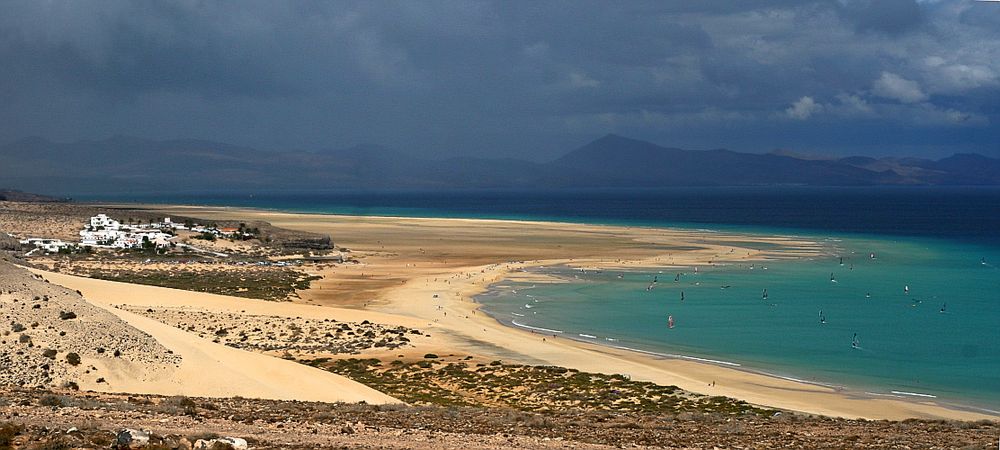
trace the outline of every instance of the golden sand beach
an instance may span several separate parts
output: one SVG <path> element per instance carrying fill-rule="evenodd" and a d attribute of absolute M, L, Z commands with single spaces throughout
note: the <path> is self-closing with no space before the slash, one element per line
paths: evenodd
<path fill-rule="evenodd" d="M 157 290 L 156 304 L 238 311 L 255 311 L 290 317 L 308 315 L 372 321 L 418 327 L 432 336 L 415 344 L 408 354 L 427 352 L 466 354 L 525 364 L 550 364 L 592 372 L 628 374 L 631 378 L 680 387 L 696 393 L 729 396 L 760 405 L 838 417 L 877 419 L 936 418 L 971 420 L 997 418 L 932 402 L 881 398 L 695 361 L 674 359 L 547 336 L 505 326 L 477 310 L 473 297 L 506 277 L 524 277 L 523 267 L 563 264 L 582 267 L 619 268 L 657 266 L 688 267 L 715 263 L 809 256 L 822 251 L 820 244 L 793 237 L 736 235 L 698 231 L 518 221 L 350 216 L 284 213 L 247 209 L 210 207 L 150 206 L 160 212 L 214 219 L 266 220 L 279 227 L 332 235 L 338 247 L 346 248 L 360 263 L 338 265 L 321 271 L 322 277 L 293 305 L 175 291 L 167 294 Z M 108 303 L 150 304 L 146 291 L 158 289 L 61 276 L 58 282 Z M 754 243 L 769 244 L 766 251 L 754 248 Z M 134 321 L 126 314 L 118 314 L 127 321 Z"/>

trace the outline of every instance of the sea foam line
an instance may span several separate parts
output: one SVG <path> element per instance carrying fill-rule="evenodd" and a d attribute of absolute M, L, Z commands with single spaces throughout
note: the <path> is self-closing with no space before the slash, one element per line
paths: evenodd
<path fill-rule="evenodd" d="M 889 392 L 899 395 L 903 395 L 920 397 L 931 398 L 937 398 L 937 396 L 929 394 L 919 393 L 908 392 L 902 391 L 896 391 L 894 390 Z"/>
<path fill-rule="evenodd" d="M 864 393 L 868 395 L 878 396 L 883 397 L 890 397 L 901 398 L 901 396 L 897 395 L 882 393 L 878 393 L 866 391 Z"/>
<path fill-rule="evenodd" d="M 618 349 L 631 351 L 656 356 L 671 358 L 691 360 L 735 367 L 741 367 L 741 364 L 732 362 L 702 358 L 687 355 L 662 353 L 638 349 L 623 346 L 611 345 L 610 347 Z"/>
<path fill-rule="evenodd" d="M 516 326 L 528 329 L 541 331 L 555 333 L 563 333 L 563 331 L 530 326 L 518 323 L 515 319 L 510 322 Z"/>
<path fill-rule="evenodd" d="M 775 374 L 766 372 L 759 372 L 762 374 L 772 377 L 789 381 L 806 384 L 815 385 L 832 388 L 838 388 L 839 386 L 833 384 L 823 383 L 822 382 L 806 380 L 788 376 L 780 375 Z"/>

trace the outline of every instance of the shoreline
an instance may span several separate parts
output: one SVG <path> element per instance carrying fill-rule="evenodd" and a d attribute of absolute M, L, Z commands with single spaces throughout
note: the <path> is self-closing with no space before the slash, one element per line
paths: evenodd
<path fill-rule="evenodd" d="M 233 213 L 246 212 L 267 213 L 352 219 L 365 218 L 377 219 L 426 220 L 443 220 L 498 223 L 561 225 L 654 230 L 674 230 L 695 233 L 754 236 L 762 237 L 766 236 L 766 230 L 745 232 L 724 228 L 744 226 L 720 223 L 679 222 L 669 224 L 645 223 L 618 223 L 610 221 L 603 222 L 596 218 L 586 218 L 578 221 L 553 218 L 532 218 L 528 217 L 510 218 L 458 216 L 452 217 L 444 217 L 428 215 L 410 215 L 358 214 L 335 212 L 309 211 L 264 207 L 209 205 L 164 203 L 81 201 L 76 204 L 104 207 L 125 207 L 158 211 L 168 210 L 181 213 L 186 210 L 194 211 L 205 210 L 221 210 Z M 773 228 L 767 232 L 778 231 L 780 236 L 793 239 L 804 238 L 804 234 L 808 234 L 811 229 L 792 227 L 784 228 L 759 225 L 745 225 L 749 227 Z M 836 236 L 868 236 L 867 234 L 845 231 L 829 231 Z M 932 237 L 918 235 L 898 235 L 902 238 L 936 239 Z"/>
<path fill-rule="evenodd" d="M 670 353 L 634 348 L 593 339 L 586 339 L 583 335 L 577 336 L 565 330 L 557 330 L 512 323 L 499 318 L 483 309 L 485 305 L 478 301 L 478 296 L 488 293 L 493 285 L 504 282 L 508 278 L 502 278 L 494 283 L 485 287 L 477 294 L 472 295 L 476 308 L 493 321 L 503 327 L 517 333 L 527 333 L 537 336 L 534 330 L 557 333 L 559 337 L 585 348 L 596 346 L 635 354 L 666 361 L 675 360 L 710 366 L 725 370 L 737 371 L 753 377 L 762 377 L 805 385 L 827 390 L 836 395 L 863 400 L 879 400 L 887 397 L 900 402 L 909 403 L 919 409 L 930 404 L 948 410 L 982 416 L 988 420 L 996 420 L 1000 416 L 1000 412 L 984 407 L 945 400 L 930 394 L 891 391 L 887 393 L 870 392 L 848 385 L 810 380 L 768 372 L 764 369 L 748 366 L 739 362 L 726 361 L 677 353 Z M 682 387 L 687 390 L 704 394 L 711 395 L 701 391 Z M 759 403 L 760 406 L 774 407 L 773 404 Z M 859 416 L 857 418 L 873 419 L 869 417 Z"/>
<path fill-rule="evenodd" d="M 517 269 L 542 265 L 565 264 L 604 267 L 614 258 L 536 259 L 530 262 L 515 259 L 495 260 L 489 264 L 455 265 L 416 270 L 416 262 L 400 284 L 381 290 L 373 305 L 365 309 L 427 320 L 444 336 L 442 348 L 479 350 L 484 353 L 507 351 L 527 363 L 542 363 L 606 373 L 609 366 L 635 372 L 636 378 L 663 384 L 673 384 L 690 391 L 710 395 L 724 395 L 762 405 L 830 416 L 901 419 L 910 417 L 996 420 L 997 414 L 963 410 L 961 406 L 912 398 L 884 398 L 843 391 L 797 379 L 718 366 L 705 361 L 674 359 L 664 360 L 662 355 L 644 355 L 642 351 L 568 339 L 554 339 L 540 348 L 537 334 L 512 327 L 484 314 L 475 314 L 480 305 L 473 299 Z M 658 233 L 702 241 L 704 231 L 577 224 L 572 223 L 453 218 L 424 218 L 290 213 L 235 207 L 173 207 L 151 204 L 153 210 L 182 214 L 239 217 L 250 215 L 283 227 L 332 234 L 339 241 L 350 237 L 342 231 L 330 233 L 330 228 L 357 228 L 359 234 L 368 227 L 381 229 L 393 226 L 461 228 L 490 227 L 508 229 L 523 227 L 555 228 L 555 232 Z M 712 232 L 712 240 L 728 238 L 783 244 L 802 243 L 787 236 L 758 236 L 750 234 Z M 436 292 L 448 292 L 456 295 L 442 295 L 441 304 L 447 318 L 440 318 L 439 311 L 413 300 Z M 621 267 L 639 268 L 648 258 L 617 260 Z M 705 379 L 726 379 L 727 387 L 707 390 Z M 670 264 L 698 264 L 695 252 L 686 252 L 688 258 Z M 371 260 L 361 264 L 370 270 L 387 262 L 382 260 Z M 400 270 L 405 257 L 401 257 L 390 270 Z M 366 246 L 351 243 L 349 247 L 362 249 Z M 470 321 L 455 319 L 472 314 Z M 772 251 L 747 256 L 759 257 Z"/>
<path fill-rule="evenodd" d="M 618 341 L 605 342 L 595 337 L 588 339 L 583 335 L 576 336 L 564 330 L 555 330 L 515 323 L 516 320 L 505 321 L 483 311 L 500 324 L 513 330 L 530 332 L 537 331 L 556 333 L 566 339 L 580 344 L 601 346 L 649 356 L 653 358 L 669 360 L 681 360 L 710 365 L 725 369 L 735 370 L 758 376 L 766 377 L 834 390 L 844 395 L 875 398 L 889 397 L 903 401 L 917 402 L 930 400 L 945 408 L 974 413 L 1000 416 L 1000 411 L 941 398 L 932 394 L 891 390 L 887 392 L 872 392 L 851 385 L 805 379 L 793 376 L 769 372 L 765 369 L 741 363 L 678 353 L 668 353 L 613 344 Z M 769 406 L 765 404 L 758 406 Z"/>
<path fill-rule="evenodd" d="M 517 323 L 516 318 L 507 320 L 501 318 L 486 309 L 486 304 L 480 301 L 480 297 L 492 294 L 494 290 L 499 291 L 499 285 L 505 282 L 518 281 L 515 277 L 505 277 L 485 287 L 480 293 L 474 295 L 472 299 L 478 306 L 478 310 L 505 327 L 518 331 L 555 333 L 566 339 L 586 345 L 595 345 L 647 355 L 656 358 L 673 359 L 691 361 L 768 377 L 835 390 L 844 394 L 859 397 L 869 396 L 873 398 L 888 397 L 915 402 L 930 400 L 945 407 L 958 410 L 1000 416 L 1000 411 L 980 404 L 971 403 L 969 399 L 942 398 L 938 395 L 921 392 L 903 391 L 884 386 L 885 392 L 870 392 L 878 388 L 871 386 L 866 387 L 848 383 L 840 383 L 829 380 L 811 380 L 792 374 L 775 373 L 764 367 L 748 364 L 737 359 L 733 361 L 718 359 L 714 356 L 685 354 L 668 350 L 653 350 L 638 348 L 617 344 L 620 338 L 616 338 L 595 336 L 586 331 L 570 331 L 553 329 Z M 539 283 L 561 283 L 572 282 L 552 275 L 525 271 L 529 278 Z M 632 270 L 656 270 L 653 268 L 631 268 Z M 567 268 L 577 268 L 569 265 L 562 265 Z M 594 268 L 599 271 L 605 268 Z"/>

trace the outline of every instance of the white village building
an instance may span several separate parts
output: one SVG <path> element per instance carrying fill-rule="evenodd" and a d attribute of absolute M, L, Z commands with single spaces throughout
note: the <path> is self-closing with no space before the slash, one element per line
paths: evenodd
<path fill-rule="evenodd" d="M 88 247 L 128 249 L 138 249 L 143 248 L 144 243 L 148 242 L 157 248 L 166 248 L 171 246 L 174 235 L 161 230 L 175 228 L 169 218 L 164 219 L 162 223 L 135 226 L 126 225 L 103 214 L 99 214 L 90 218 L 86 226 L 79 232 L 80 238 L 80 246 Z M 63 249 L 75 245 L 58 239 L 42 238 L 28 238 L 18 241 L 22 244 L 33 246 L 45 252 L 56 253 Z"/>
<path fill-rule="evenodd" d="M 58 239 L 38 238 L 27 238 L 29 239 L 20 240 L 19 243 L 27 245 L 34 245 L 37 249 L 41 249 L 50 253 L 56 253 L 61 249 L 70 246 L 71 244 Z"/>
<path fill-rule="evenodd" d="M 116 220 L 110 218 L 104 214 L 98 214 L 98 215 L 91 217 L 89 222 L 92 229 L 97 230 L 101 229 L 110 230 L 117 230 L 121 228 L 121 224 Z"/>
<path fill-rule="evenodd" d="M 142 248 L 144 242 L 150 242 L 158 248 L 169 247 L 174 236 L 160 230 L 161 223 L 154 226 L 137 226 L 123 225 L 118 221 L 110 218 L 104 214 L 100 214 L 90 218 L 89 225 L 79 232 L 81 241 L 81 245 L 91 247 L 130 249 Z M 170 224 L 169 218 L 163 224 Z"/>

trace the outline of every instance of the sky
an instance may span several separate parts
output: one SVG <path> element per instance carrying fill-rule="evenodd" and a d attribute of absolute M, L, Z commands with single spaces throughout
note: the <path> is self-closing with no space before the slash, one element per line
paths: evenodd
<path fill-rule="evenodd" d="M 199 138 L 271 150 L 318 150 L 374 143 L 424 157 L 473 156 L 549 160 L 610 132 L 673 147 L 765 152 L 775 149 L 836 155 L 943 157 L 961 151 L 1000 157 L 1000 2 L 887 0 L 519 1 L 320 2 L 298 1 L 89 1 L 5 0 L 0 20 L 0 143 L 35 135 L 57 141 L 100 139 L 119 134 L 156 139 Z"/>

